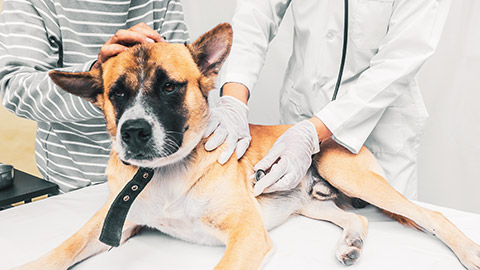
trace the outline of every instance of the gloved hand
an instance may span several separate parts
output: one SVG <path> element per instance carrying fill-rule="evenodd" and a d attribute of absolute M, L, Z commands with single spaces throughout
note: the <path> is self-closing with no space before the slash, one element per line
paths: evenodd
<path fill-rule="evenodd" d="M 254 166 L 255 171 L 261 169 L 265 171 L 269 168 L 271 168 L 269 172 L 255 184 L 254 191 L 254 195 L 257 196 L 263 192 L 267 193 L 292 189 L 297 186 L 306 174 L 312 162 L 312 155 L 319 152 L 319 139 L 314 124 L 308 120 L 304 120 L 291 127 L 283 134 L 279 137 L 265 157 Z M 279 159 L 277 163 L 273 163 Z"/>
<path fill-rule="evenodd" d="M 212 151 L 225 142 L 227 146 L 218 158 L 218 162 L 222 164 L 227 162 L 236 149 L 236 153 L 237 159 L 240 159 L 244 154 L 250 144 L 251 139 L 247 117 L 248 113 L 248 107 L 236 98 L 229 96 L 222 96 L 218 107 L 211 108 L 210 113 L 210 118 L 204 134 L 205 138 L 210 136 L 213 133 L 212 137 L 205 143 L 205 149 L 208 151 Z"/>

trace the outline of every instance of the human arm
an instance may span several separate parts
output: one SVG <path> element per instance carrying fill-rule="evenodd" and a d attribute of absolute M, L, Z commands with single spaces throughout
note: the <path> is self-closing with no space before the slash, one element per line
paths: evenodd
<path fill-rule="evenodd" d="M 377 54 L 373 57 L 369 68 L 363 72 L 351 91 L 328 105 L 311 119 L 315 124 L 319 141 L 328 138 L 333 133 L 333 138 L 352 152 L 357 153 L 387 107 L 405 92 L 413 78 L 427 58 L 434 52 L 436 46 L 447 15 L 449 1 L 434 1 L 427 0 L 414 2 L 408 1 L 395 1 L 388 32 L 381 44 Z M 297 185 L 306 173 L 307 167 L 297 163 L 282 162 L 282 157 L 276 162 L 275 154 L 278 153 L 279 146 L 274 146 L 264 159 L 255 168 L 271 168 L 271 172 L 259 181 L 255 188 L 255 196 L 263 191 L 270 192 L 289 189 Z M 309 164 L 312 160 L 307 158 L 308 154 L 313 154 L 308 147 L 301 146 L 304 152 L 296 151 L 296 160 L 303 160 Z M 292 172 L 296 172 L 297 177 L 286 177 Z M 284 155 L 286 159 L 293 160 L 288 155 Z M 292 139 L 291 144 L 295 144 Z"/>
<path fill-rule="evenodd" d="M 234 33 L 231 51 L 229 57 L 222 70 L 222 74 L 220 84 L 225 88 L 230 83 L 242 84 L 248 91 L 252 91 L 258 79 L 261 70 L 264 64 L 270 42 L 274 39 L 285 14 L 290 4 L 291 0 L 238 0 L 236 10 L 232 22 Z"/>
<path fill-rule="evenodd" d="M 428 0 L 414 1 L 396 0 L 394 4 L 387 33 L 379 46 L 378 51 L 371 60 L 369 67 L 360 76 L 349 92 L 329 104 L 315 115 L 333 132 L 333 139 L 354 153 L 358 152 L 382 116 L 385 109 L 404 93 L 425 61 L 433 54 L 437 45 L 448 13 L 450 0 Z"/>
<path fill-rule="evenodd" d="M 89 69 L 93 61 L 67 67 L 63 67 L 62 61 L 61 38 L 58 22 L 53 12 L 53 5 L 35 6 L 30 1 L 6 1 L 0 19 L 0 93 L 2 97 L 2 102 L 5 107 L 19 116 L 37 121 L 46 122 L 79 121 L 102 116 L 100 110 L 88 102 L 77 97 L 73 97 L 60 89 L 48 78 L 48 71 L 55 69 L 61 69 L 67 71 L 85 71 Z"/>
<path fill-rule="evenodd" d="M 246 105 L 252 88 L 256 81 L 264 62 L 269 43 L 277 33 L 278 27 L 291 0 L 259 1 L 245 0 L 237 2 L 237 8 L 233 20 L 234 35 L 232 47 L 229 58 L 222 69 L 221 83 L 222 87 L 221 92 L 220 105 L 216 108 L 212 108 L 209 126 L 207 127 L 205 135 L 207 137 L 214 133 L 205 145 L 207 150 L 211 151 L 225 142 L 227 146 L 219 158 L 220 163 L 224 164 L 236 149 L 238 160 L 250 145 L 250 133 L 248 127 L 248 108 L 236 103 L 231 97 Z"/>
<path fill-rule="evenodd" d="M 55 14 L 55 8 L 52 2 L 38 2 L 34 5 L 27 1 L 7 1 L 3 12 L 0 18 L 2 26 L 0 32 L 1 55 L 0 60 L 0 92 L 5 107 L 20 116 L 42 122 L 73 122 L 102 117 L 101 111 L 90 103 L 86 101 L 63 91 L 54 84 L 47 75 L 50 70 L 78 71 L 88 71 L 96 59 L 81 61 L 77 64 L 70 63 L 63 65 L 63 43 L 61 30 L 58 19 L 61 15 Z M 140 43 L 159 42 L 162 38 L 159 34 L 145 24 L 141 23 L 129 29 L 121 29 L 102 47 L 99 54 L 99 58 L 94 67 L 97 67 L 108 58 L 119 53 L 129 46 Z"/>

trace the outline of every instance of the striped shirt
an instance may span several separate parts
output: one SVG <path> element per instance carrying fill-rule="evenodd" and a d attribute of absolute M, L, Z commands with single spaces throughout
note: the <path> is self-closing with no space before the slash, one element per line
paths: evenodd
<path fill-rule="evenodd" d="M 182 43 L 188 41 L 188 33 L 183 18 L 183 8 L 179 0 L 5 0 L 3 10 L 0 16 L 0 95 L 4 106 L 15 114 L 38 122 L 35 149 L 37 166 L 45 179 L 57 183 L 64 192 L 106 181 L 105 171 L 111 146 L 110 138 L 107 132 L 102 112 L 90 103 L 80 98 L 64 92 L 51 81 L 48 75 L 49 70 L 78 71 L 88 71 L 96 59 L 99 51 L 103 44 L 120 29 L 127 29 L 143 21 L 157 31 L 169 42 Z"/>

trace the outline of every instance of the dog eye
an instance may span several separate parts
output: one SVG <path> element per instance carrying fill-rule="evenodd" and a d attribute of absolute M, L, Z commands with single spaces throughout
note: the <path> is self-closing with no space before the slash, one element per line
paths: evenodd
<path fill-rule="evenodd" d="M 174 91 L 176 87 L 175 86 L 174 84 L 170 83 L 166 83 L 163 88 L 164 91 L 169 92 L 169 93 Z"/>
<path fill-rule="evenodd" d="M 122 91 L 117 89 L 118 90 L 114 90 L 113 94 L 117 97 L 120 98 L 124 98 L 126 96 L 125 92 Z"/>

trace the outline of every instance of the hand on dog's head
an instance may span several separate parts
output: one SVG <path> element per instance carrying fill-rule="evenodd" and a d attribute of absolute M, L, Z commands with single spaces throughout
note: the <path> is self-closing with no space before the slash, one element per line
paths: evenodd
<path fill-rule="evenodd" d="M 229 23 L 224 23 L 217 26 L 197 39 L 194 43 L 187 46 L 199 70 L 207 81 L 205 81 L 206 85 L 201 85 L 206 88 L 201 91 L 208 91 L 213 89 L 216 78 L 221 67 L 229 54 L 232 42 L 233 31 Z M 103 82 L 102 73 L 102 69 L 95 69 L 88 72 L 79 72 L 75 73 L 58 71 L 52 71 L 48 74 L 54 83 L 64 90 L 68 92 L 83 98 L 91 102 L 102 109 L 102 96 L 106 87 Z M 114 57 L 108 60 L 115 59 Z"/>
<path fill-rule="evenodd" d="M 171 163 L 183 158 L 200 142 L 208 117 L 208 105 L 207 100 L 208 92 L 213 88 L 220 69 L 229 54 L 232 40 L 232 27 L 228 24 L 221 24 L 200 37 L 192 45 L 181 44 L 161 43 L 137 45 L 106 61 L 100 68 L 85 72 L 74 73 L 55 71 L 49 73 L 52 80 L 65 91 L 90 101 L 104 112 L 108 131 L 113 141 L 113 149 L 117 151 L 122 160 L 133 165 L 148 167 L 156 167 Z"/>

